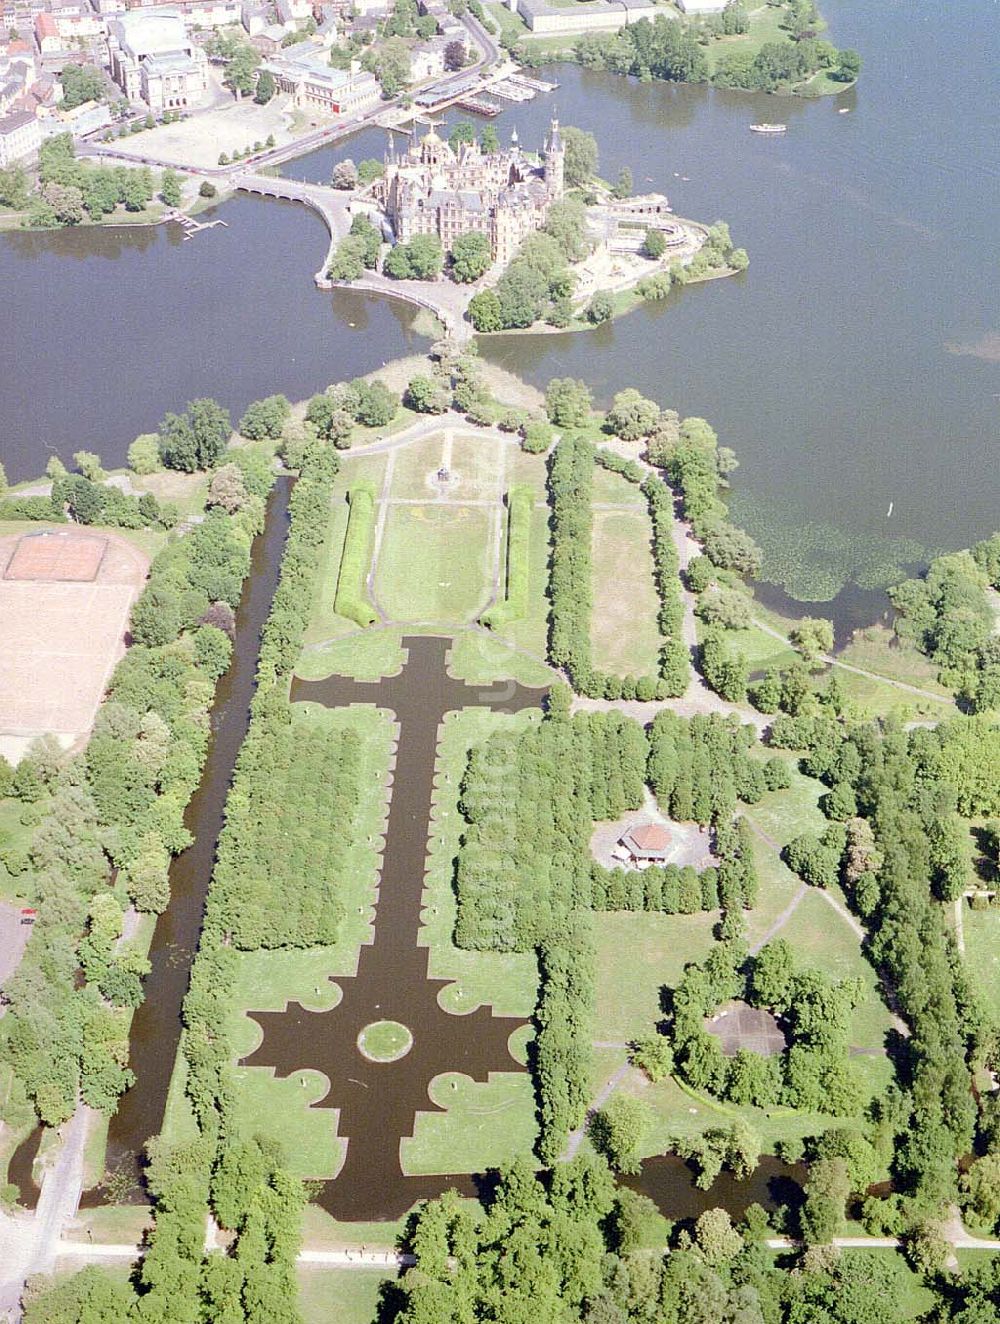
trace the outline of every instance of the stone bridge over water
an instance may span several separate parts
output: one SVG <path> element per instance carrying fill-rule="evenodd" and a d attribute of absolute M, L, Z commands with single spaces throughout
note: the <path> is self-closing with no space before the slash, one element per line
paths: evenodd
<path fill-rule="evenodd" d="M 375 271 L 356 281 L 344 282 L 331 280 L 327 274 L 336 246 L 349 231 L 351 220 L 350 203 L 351 195 L 328 186 L 253 173 L 233 176 L 233 187 L 239 191 L 301 203 L 311 208 L 322 217 L 330 233 L 330 244 L 323 264 L 314 277 L 315 284 L 322 289 L 344 288 L 401 300 L 434 313 L 449 334 L 460 340 L 470 338 L 472 327 L 463 319 L 469 291 L 449 282 L 416 281 L 396 282 Z"/>

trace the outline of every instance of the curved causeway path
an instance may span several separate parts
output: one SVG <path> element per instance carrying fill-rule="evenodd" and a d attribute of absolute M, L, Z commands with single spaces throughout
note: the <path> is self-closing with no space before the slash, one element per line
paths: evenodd
<path fill-rule="evenodd" d="M 336 1178 L 324 1182 L 318 1202 L 338 1220 L 369 1221 L 397 1218 L 421 1198 L 434 1196 L 451 1185 L 473 1194 L 474 1180 L 469 1176 L 406 1176 L 400 1164 L 400 1140 L 413 1134 L 417 1112 L 443 1111 L 428 1095 L 430 1083 L 444 1072 L 460 1072 L 482 1082 L 492 1073 L 524 1070 L 511 1054 L 507 1041 L 524 1019 L 497 1016 L 485 1005 L 464 1016 L 446 1012 L 439 1003 L 439 991 L 454 980 L 428 977 L 429 947 L 418 946 L 439 732 L 446 713 L 477 705 L 508 714 L 539 706 L 546 692 L 503 680 L 487 686 L 453 678 L 446 667 L 451 639 L 434 636 L 404 637 L 407 658 L 400 673 L 370 684 L 335 675 L 316 682 L 294 679 L 290 697 L 336 707 L 368 702 L 393 712 L 398 726 L 398 740 L 372 944 L 362 948 L 355 977 L 336 977 L 344 996 L 332 1010 L 316 1012 L 291 1002 L 284 1012 L 252 1012 L 264 1032 L 261 1044 L 244 1065 L 273 1067 L 282 1078 L 306 1066 L 324 1073 L 331 1085 L 321 1104 L 347 1145 L 346 1161 Z M 409 1050 L 392 1060 L 375 1061 L 359 1049 L 359 1036 L 375 1023 L 396 1021 L 413 1035 Z"/>

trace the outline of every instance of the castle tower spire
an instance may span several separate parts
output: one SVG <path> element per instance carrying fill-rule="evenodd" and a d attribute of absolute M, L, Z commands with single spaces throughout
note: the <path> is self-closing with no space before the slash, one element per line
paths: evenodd
<path fill-rule="evenodd" d="M 551 196 L 558 198 L 562 196 L 564 189 L 565 163 L 565 150 L 561 137 L 557 115 L 553 114 L 550 125 L 550 130 L 545 149 L 545 179 Z"/>

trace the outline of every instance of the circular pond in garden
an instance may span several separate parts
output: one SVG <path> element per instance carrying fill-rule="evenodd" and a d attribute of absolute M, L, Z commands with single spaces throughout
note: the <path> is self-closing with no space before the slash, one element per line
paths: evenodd
<path fill-rule="evenodd" d="M 407 1027 L 396 1021 L 384 1020 L 371 1023 L 360 1032 L 357 1041 L 358 1048 L 364 1057 L 373 1062 L 387 1063 L 399 1060 L 409 1052 L 413 1044 L 413 1035 Z"/>

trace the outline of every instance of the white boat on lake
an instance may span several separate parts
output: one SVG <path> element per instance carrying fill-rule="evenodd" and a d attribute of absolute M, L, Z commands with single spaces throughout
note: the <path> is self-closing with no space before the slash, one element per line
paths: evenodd
<path fill-rule="evenodd" d="M 787 125 L 782 124 L 765 123 L 752 124 L 749 131 L 761 134 L 784 134 L 787 130 Z"/>

